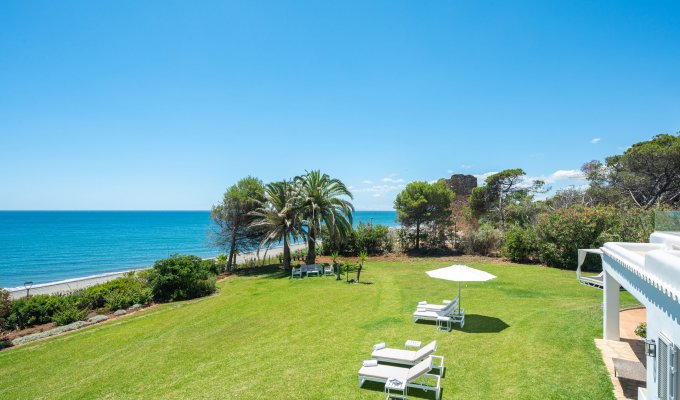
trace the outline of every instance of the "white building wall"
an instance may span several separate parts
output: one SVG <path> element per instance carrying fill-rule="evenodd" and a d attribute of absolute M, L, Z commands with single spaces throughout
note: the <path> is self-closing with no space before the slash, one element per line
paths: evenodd
<path fill-rule="evenodd" d="M 607 274 L 622 286 L 647 308 L 647 338 L 657 340 L 661 332 L 676 345 L 680 347 L 680 323 L 678 319 L 680 315 L 680 303 L 650 284 L 609 256 L 605 253 L 603 257 L 603 265 L 606 279 Z M 657 358 L 647 357 L 647 391 L 649 399 L 657 399 Z M 607 301 L 605 292 L 604 314 L 605 324 L 605 338 L 607 338 L 607 321 L 611 316 L 607 311 Z M 618 318 L 618 311 L 615 317 Z"/>

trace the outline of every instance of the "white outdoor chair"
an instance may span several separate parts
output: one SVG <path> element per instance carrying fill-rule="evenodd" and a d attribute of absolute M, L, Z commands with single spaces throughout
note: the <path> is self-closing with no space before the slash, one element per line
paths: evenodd
<path fill-rule="evenodd" d="M 444 357 L 433 355 L 437 348 L 437 341 L 433 341 L 416 351 L 397 349 L 387 347 L 373 351 L 370 357 L 380 362 L 407 365 L 411 366 L 419 363 L 429 357 L 437 361 L 437 365 L 432 365 L 433 369 L 438 369 L 439 375 L 443 375 L 444 369 Z"/>
<path fill-rule="evenodd" d="M 299 267 L 293 267 L 292 270 L 292 278 L 302 278 L 302 269 Z"/>
<path fill-rule="evenodd" d="M 333 266 L 328 265 L 330 266 L 324 266 L 323 268 L 323 272 L 325 276 L 331 276 L 335 275 L 335 273 L 333 267 Z"/>
<path fill-rule="evenodd" d="M 405 368 L 380 364 L 368 367 L 364 366 L 359 370 L 358 374 L 359 388 L 367 381 L 371 381 L 381 383 L 386 383 L 388 379 L 396 379 L 406 381 L 406 388 L 416 388 L 428 391 L 435 391 L 437 400 L 440 400 L 441 388 L 441 376 L 429 373 L 433 370 L 433 360 L 431 356 L 410 368 Z"/>

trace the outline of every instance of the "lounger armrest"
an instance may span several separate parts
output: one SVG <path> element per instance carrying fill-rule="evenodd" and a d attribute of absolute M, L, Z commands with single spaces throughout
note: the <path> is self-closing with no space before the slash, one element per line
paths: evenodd
<path fill-rule="evenodd" d="M 451 300 L 444 300 L 443 299 L 442 304 L 449 304 L 453 301 Z"/>

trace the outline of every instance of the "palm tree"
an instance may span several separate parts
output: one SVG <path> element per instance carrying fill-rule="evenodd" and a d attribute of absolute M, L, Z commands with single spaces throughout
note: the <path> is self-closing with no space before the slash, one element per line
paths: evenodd
<path fill-rule="evenodd" d="M 257 209 L 250 214 L 256 219 L 251 224 L 251 228 L 260 231 L 263 239 L 260 244 L 260 248 L 265 247 L 268 249 L 274 244 L 283 242 L 283 264 L 286 269 L 290 268 L 291 263 L 290 244 L 291 238 L 294 242 L 301 238 L 303 234 L 299 211 L 295 204 L 296 199 L 295 194 L 294 185 L 287 181 L 273 182 L 265 186 L 265 195 L 266 201 Z"/>
<path fill-rule="evenodd" d="M 331 178 L 327 174 L 323 174 L 318 170 L 312 170 L 303 176 L 299 176 L 294 179 L 297 184 L 297 190 L 296 194 L 299 210 L 306 226 L 306 234 L 308 246 L 307 264 L 315 263 L 316 253 L 315 249 L 317 235 L 320 231 L 323 223 L 327 226 L 331 237 L 342 237 L 352 230 L 352 215 L 354 208 L 351 202 L 341 197 L 353 198 L 351 193 L 341 180 Z"/>

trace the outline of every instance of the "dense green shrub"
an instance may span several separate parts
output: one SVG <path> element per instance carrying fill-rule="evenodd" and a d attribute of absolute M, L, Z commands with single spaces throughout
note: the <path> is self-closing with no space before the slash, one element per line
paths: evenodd
<path fill-rule="evenodd" d="M 73 301 L 66 304 L 58 311 L 52 316 L 52 322 L 60 326 L 69 324 L 78 321 L 84 320 L 87 316 L 89 310 L 83 310 L 79 309 L 76 303 Z"/>
<path fill-rule="evenodd" d="M 348 233 L 346 237 L 342 238 L 331 237 L 328 230 L 324 226 L 322 233 L 323 246 L 320 250 L 320 254 L 329 255 L 336 251 L 346 256 L 357 256 L 361 251 L 365 251 L 370 255 L 380 255 L 391 252 L 394 247 L 394 239 L 387 226 L 359 223 L 355 229 Z"/>
<path fill-rule="evenodd" d="M 606 242 L 615 241 L 645 242 L 653 229 L 653 210 L 643 210 L 638 208 L 620 209 L 612 207 L 590 207 L 575 206 L 561 209 L 549 214 L 545 214 L 540 217 L 536 228 L 539 240 L 539 255 L 542 262 L 549 266 L 576 269 L 577 249 L 599 247 Z M 590 267 L 586 263 L 585 270 Z"/>
<path fill-rule="evenodd" d="M 498 252 L 499 251 L 504 239 L 502 231 L 498 230 L 487 224 L 484 224 L 476 230 L 469 231 L 462 237 L 462 246 L 465 253 L 477 255 L 488 256 Z"/>
<path fill-rule="evenodd" d="M 87 288 L 76 294 L 79 301 L 79 308 L 94 310 L 104 308 L 113 311 L 136 304 L 147 305 L 152 301 L 153 295 L 151 290 L 146 281 L 145 274 L 140 272 L 138 275 L 131 273 L 123 277 Z"/>
<path fill-rule="evenodd" d="M 376 225 L 359 223 L 356 229 L 353 233 L 354 244 L 353 254 L 359 255 L 360 251 L 365 251 L 369 255 L 379 255 L 391 252 L 393 247 L 392 240 L 388 227 L 383 225 Z"/>
<path fill-rule="evenodd" d="M 225 254 L 220 254 L 215 257 L 214 261 L 215 265 L 215 274 L 217 275 L 226 271 L 227 263 L 227 255 Z"/>
<path fill-rule="evenodd" d="M 104 295 L 105 307 L 112 311 L 120 309 L 124 309 L 136 304 L 145 305 L 151 303 L 153 296 L 152 289 L 141 284 L 136 284 L 122 291 L 110 291 Z"/>
<path fill-rule="evenodd" d="M 53 316 L 65 306 L 68 300 L 61 296 L 36 295 L 31 297 L 18 299 L 12 302 L 12 311 L 8 319 L 7 324 L 12 328 L 18 328 L 22 329 L 32 326 L 51 322 Z"/>
<path fill-rule="evenodd" d="M 502 251 L 503 256 L 508 258 L 513 261 L 517 262 L 533 260 L 537 258 L 538 248 L 538 237 L 536 231 L 533 227 L 525 227 L 518 225 L 514 225 L 506 234 L 506 239 Z"/>
<path fill-rule="evenodd" d="M 539 255 L 541 262 L 552 267 L 576 269 L 577 254 L 578 248 L 593 248 L 600 247 L 605 241 L 620 238 L 615 231 L 620 218 L 616 215 L 616 210 L 609 207 L 588 208 L 578 206 L 560 209 L 540 217 L 536 228 L 539 241 Z"/>
<path fill-rule="evenodd" d="M 169 258 L 156 261 L 152 269 L 149 274 L 149 282 L 153 292 L 154 298 L 158 300 L 184 300 L 204 296 L 213 293 L 216 289 L 216 280 L 214 274 L 211 273 L 211 261 L 204 261 L 200 258 L 196 256 L 184 256 L 175 254 Z"/>
<path fill-rule="evenodd" d="M 3 289 L 0 289 L 0 336 L 3 329 L 6 329 L 6 324 L 12 310 L 12 306 L 11 302 L 9 298 L 9 292 Z"/>

